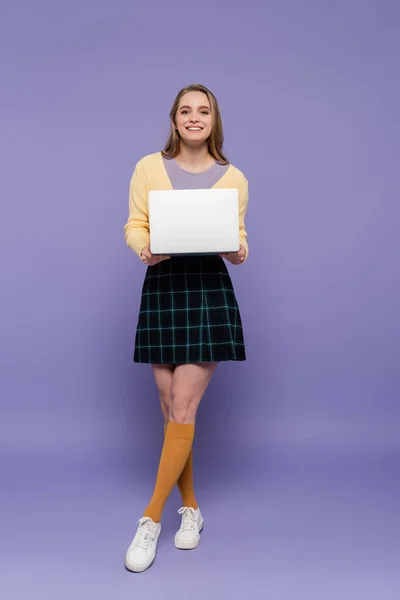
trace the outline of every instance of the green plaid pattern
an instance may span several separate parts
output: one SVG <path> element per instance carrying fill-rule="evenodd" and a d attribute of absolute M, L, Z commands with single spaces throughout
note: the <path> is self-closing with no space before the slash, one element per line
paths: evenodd
<path fill-rule="evenodd" d="M 135 341 L 134 362 L 156 364 L 178 364 L 203 362 L 240 361 L 246 360 L 241 318 L 230 275 L 222 258 L 213 256 L 197 256 L 195 257 L 175 257 L 148 268 L 144 282 Z"/>

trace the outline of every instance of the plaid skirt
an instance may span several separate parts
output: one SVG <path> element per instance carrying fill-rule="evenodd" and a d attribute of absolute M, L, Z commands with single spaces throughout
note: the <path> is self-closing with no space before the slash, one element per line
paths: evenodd
<path fill-rule="evenodd" d="M 214 256 L 197 256 L 195 257 L 173 257 L 147 269 L 143 287 L 135 341 L 134 362 L 157 364 L 181 364 L 205 362 L 242 361 L 246 359 L 241 317 L 230 275 L 222 258 Z"/>

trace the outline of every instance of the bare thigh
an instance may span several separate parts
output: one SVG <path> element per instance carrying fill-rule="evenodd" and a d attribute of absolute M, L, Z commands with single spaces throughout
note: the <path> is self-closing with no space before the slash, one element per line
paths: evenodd
<path fill-rule="evenodd" d="M 154 364 L 152 366 L 155 382 L 158 390 L 162 412 L 165 424 L 168 424 L 171 402 L 172 383 L 175 365 L 171 364 Z"/>
<path fill-rule="evenodd" d="M 170 420 L 182 424 L 195 422 L 196 415 L 199 404 L 210 382 L 218 363 L 196 363 L 194 364 L 188 364 L 176 365 L 172 378 L 171 399 L 169 417 Z"/>

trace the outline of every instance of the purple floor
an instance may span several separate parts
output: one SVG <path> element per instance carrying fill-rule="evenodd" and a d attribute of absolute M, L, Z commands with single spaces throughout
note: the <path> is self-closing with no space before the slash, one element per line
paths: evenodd
<path fill-rule="evenodd" d="M 282 460 L 278 470 L 260 471 L 260 481 L 256 482 L 245 470 L 225 476 L 224 487 L 208 483 L 204 472 L 199 475 L 197 483 L 199 501 L 206 520 L 200 546 L 194 551 L 178 551 L 173 544 L 173 536 L 179 522 L 179 495 L 175 489 L 166 506 L 156 560 L 149 570 L 141 574 L 130 573 L 124 569 L 124 555 L 150 491 L 139 473 L 136 486 L 125 472 L 62 462 L 15 461 L 14 469 L 6 468 L 13 476 L 6 481 L 1 493 L 3 522 L 1 526 L 3 543 L 1 587 L 5 600 L 21 600 L 34 595 L 43 599 L 109 599 L 138 598 L 137 593 L 143 591 L 147 597 L 204 599 L 248 597 L 263 600 L 291 600 L 298 597 L 313 600 L 361 599 L 366 600 L 396 600 L 400 597 L 398 491 L 393 473 L 380 471 L 379 459 L 365 464 L 332 462 L 320 457 L 319 465 L 304 456 L 290 462 Z"/>

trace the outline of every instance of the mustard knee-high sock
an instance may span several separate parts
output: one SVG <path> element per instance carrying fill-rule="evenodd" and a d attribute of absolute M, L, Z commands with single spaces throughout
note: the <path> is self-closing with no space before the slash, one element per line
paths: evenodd
<path fill-rule="evenodd" d="M 181 473 L 189 456 L 193 444 L 195 424 L 180 424 L 173 422 L 169 422 L 166 432 L 158 470 L 154 492 L 149 504 L 144 512 L 144 516 L 150 517 L 153 521 L 158 522 L 161 520 L 162 511 L 166 501 Z"/>
<path fill-rule="evenodd" d="M 190 453 L 185 465 L 179 478 L 177 482 L 178 487 L 182 497 L 183 506 L 187 507 L 191 507 L 197 510 L 198 506 L 194 491 L 193 478 L 193 450 L 191 449 Z M 164 425 L 164 436 L 165 436 L 167 425 Z"/>

